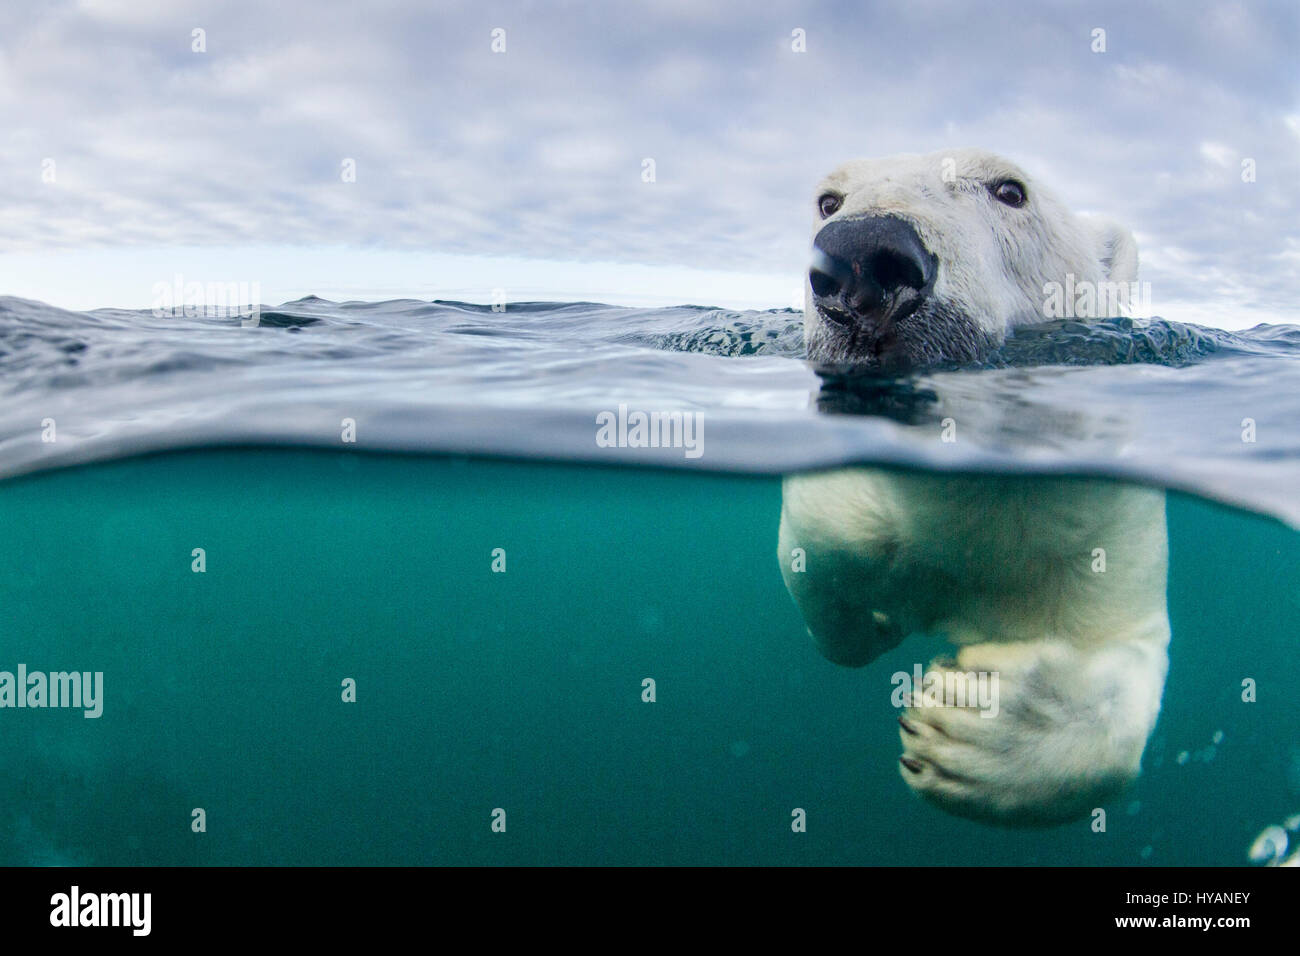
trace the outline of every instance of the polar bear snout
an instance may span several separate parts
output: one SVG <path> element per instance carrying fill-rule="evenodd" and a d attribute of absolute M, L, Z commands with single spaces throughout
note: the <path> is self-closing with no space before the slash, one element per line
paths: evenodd
<path fill-rule="evenodd" d="M 830 323 L 874 337 L 885 337 L 890 326 L 915 312 L 933 290 L 938 260 L 925 246 L 914 226 L 897 216 L 868 216 L 836 220 L 823 227 L 815 237 L 809 277 L 814 307 Z"/>

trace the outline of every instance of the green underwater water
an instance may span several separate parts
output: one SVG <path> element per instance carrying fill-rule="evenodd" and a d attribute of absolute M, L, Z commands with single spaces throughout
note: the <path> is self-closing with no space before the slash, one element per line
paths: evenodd
<path fill-rule="evenodd" d="M 1300 810 L 1300 536 L 1275 521 L 1172 493 L 1168 499 L 1172 649 L 1163 709 L 1137 784 L 1109 806 L 1106 833 L 1094 833 L 1087 820 L 1045 830 L 1005 830 L 953 818 L 916 799 L 897 776 L 899 744 L 889 676 L 940 651 L 937 639 L 914 638 L 862 670 L 842 669 L 818 656 L 782 583 L 775 551 L 782 488 L 777 478 L 436 457 L 238 449 L 175 453 L 54 471 L 0 482 L 0 669 L 103 671 L 103 716 L 86 720 L 78 710 L 0 708 L 0 864 L 1241 864 L 1256 832 Z M 792 809 L 806 810 L 807 832 L 791 832 Z M 1257 681 L 1258 701 L 1241 701 L 1242 679 Z M 207 832 L 191 832 L 191 810 L 204 808 Z M 506 832 L 492 832 L 493 808 L 506 810 Z M 343 679 L 356 680 L 356 703 L 342 701 Z M 193 548 L 205 549 L 206 572 L 192 571 Z M 642 701 L 642 679 L 656 681 L 656 701 Z M 495 548 L 505 549 L 506 572 L 492 572 Z"/>

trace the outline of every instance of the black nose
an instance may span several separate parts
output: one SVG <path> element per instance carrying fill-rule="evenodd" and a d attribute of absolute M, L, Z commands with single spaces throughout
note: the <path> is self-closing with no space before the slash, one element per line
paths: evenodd
<path fill-rule="evenodd" d="M 826 225 L 815 237 L 810 281 L 817 310 L 829 320 L 840 324 L 876 326 L 905 317 L 919 307 L 933 287 L 937 262 L 910 224 L 892 215 L 838 220 Z"/>

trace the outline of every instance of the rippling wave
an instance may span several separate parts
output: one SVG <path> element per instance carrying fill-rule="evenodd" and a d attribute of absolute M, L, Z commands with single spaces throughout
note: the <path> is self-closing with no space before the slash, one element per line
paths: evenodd
<path fill-rule="evenodd" d="M 1233 333 L 1161 320 L 1059 321 L 1021 330 L 982 365 L 886 379 L 842 369 L 814 369 L 802 360 L 802 316 L 796 311 L 739 312 L 688 306 L 664 309 L 621 308 L 592 303 L 512 303 L 503 311 L 451 301 L 332 302 L 310 297 L 263 310 L 256 328 L 229 317 L 155 315 L 146 310 L 67 311 L 29 300 L 0 296 L 0 475 L 189 446 L 265 444 L 340 447 L 342 419 L 356 421 L 357 450 L 452 453 L 775 473 L 862 462 L 963 471 L 1114 475 L 1186 490 L 1300 523 L 1300 327 L 1268 325 Z M 705 413 L 705 454 L 695 459 L 668 448 L 603 448 L 596 445 L 594 415 L 620 405 L 648 411 L 687 410 Z M 955 441 L 941 440 L 941 424 L 955 422 Z"/>

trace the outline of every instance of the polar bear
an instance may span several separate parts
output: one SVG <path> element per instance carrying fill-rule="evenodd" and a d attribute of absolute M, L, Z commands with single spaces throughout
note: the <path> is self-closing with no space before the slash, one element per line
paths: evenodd
<path fill-rule="evenodd" d="M 937 702 L 911 693 L 900 716 L 900 775 L 913 790 L 955 815 L 1006 825 L 1052 825 L 1084 815 L 1123 789 L 1138 774 L 1143 750 L 1157 718 L 1168 664 L 1167 547 L 1163 491 L 1100 479 L 929 474 L 873 467 L 789 476 L 784 483 L 779 549 L 783 577 L 819 651 L 835 663 L 861 668 L 918 631 L 941 634 L 958 647 L 955 657 L 933 661 L 924 680 L 949 689 Z M 827 178 L 818 190 L 819 225 L 807 292 L 806 333 L 811 360 L 897 370 L 975 359 L 1015 327 L 1039 319 L 1044 285 L 1072 273 L 1078 281 L 1130 281 L 1137 273 L 1137 249 L 1132 236 L 1114 223 L 1077 218 L 1012 163 L 982 151 L 968 151 L 848 163 Z M 998 699 L 993 709 L 976 706 L 975 683 L 991 676 Z"/>

